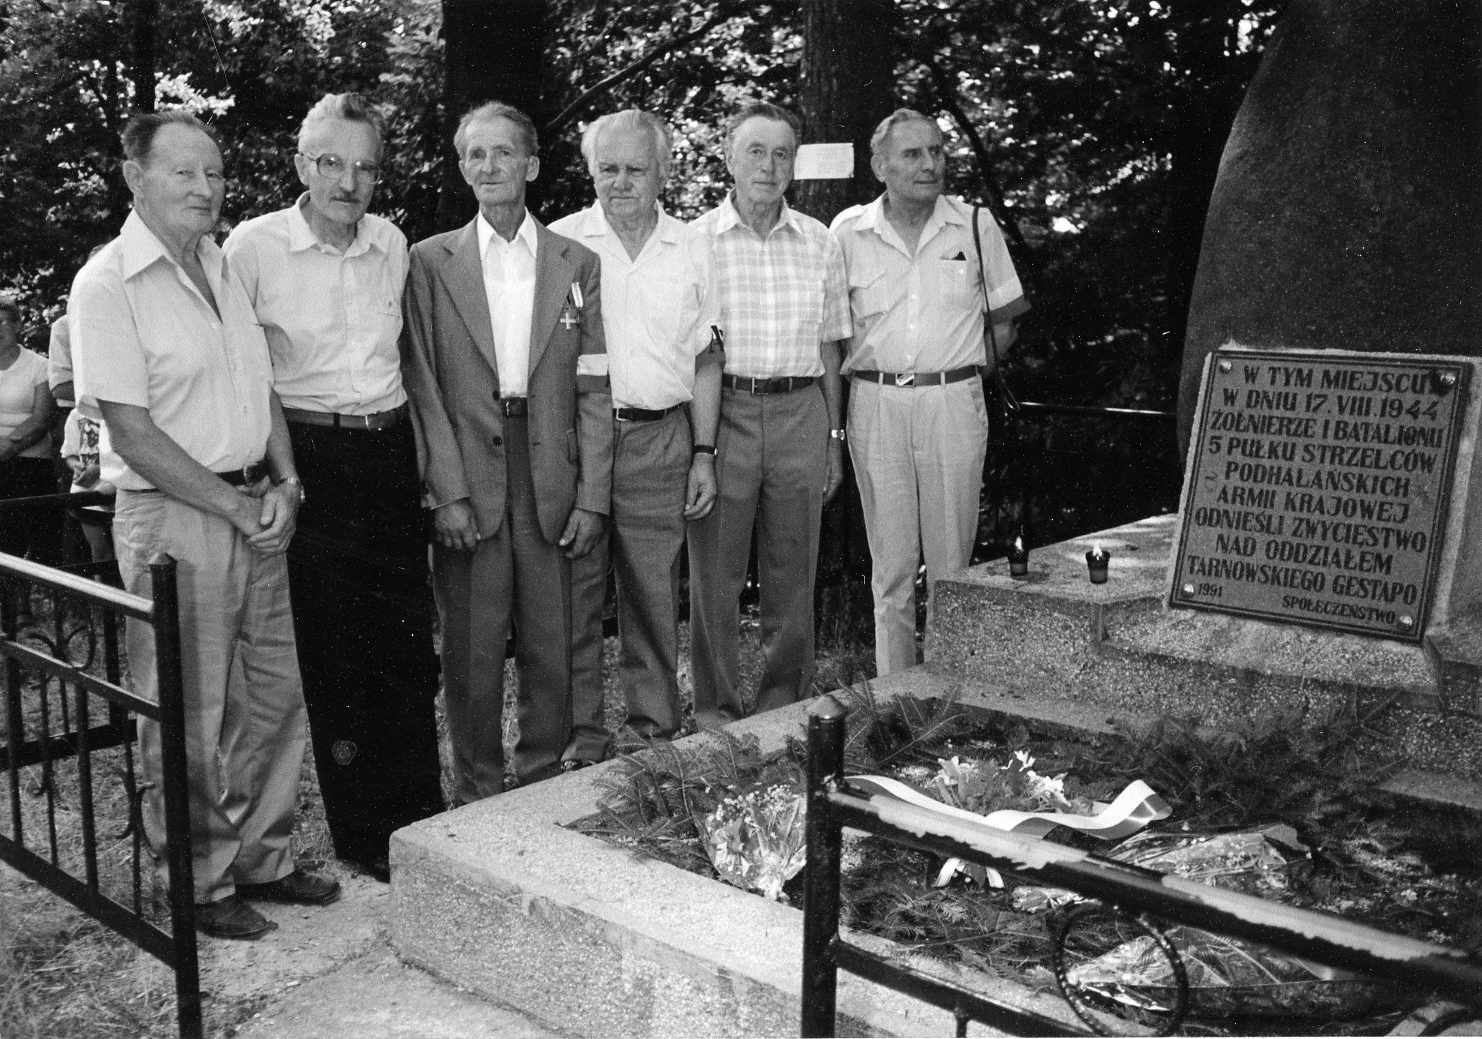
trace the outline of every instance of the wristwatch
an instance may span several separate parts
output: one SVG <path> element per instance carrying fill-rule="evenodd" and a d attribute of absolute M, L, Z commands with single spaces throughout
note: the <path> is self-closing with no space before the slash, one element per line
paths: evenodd
<path fill-rule="evenodd" d="M 299 495 L 299 499 L 298 503 L 300 507 L 306 503 L 307 499 L 307 495 L 305 487 L 300 477 L 293 475 L 277 481 L 277 486 L 290 485 L 297 487 Z"/>
<path fill-rule="evenodd" d="M 699 455 L 703 454 L 713 456 L 717 455 L 717 450 L 714 445 L 704 444 L 695 444 L 691 452 L 695 455 Z"/>
<path fill-rule="evenodd" d="M 830 429 L 829 436 L 830 440 L 835 440 L 842 444 L 848 440 L 845 428 Z"/>

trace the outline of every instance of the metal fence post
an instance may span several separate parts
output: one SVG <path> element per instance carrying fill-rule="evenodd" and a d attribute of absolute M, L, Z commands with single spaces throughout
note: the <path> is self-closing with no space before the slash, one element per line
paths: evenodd
<path fill-rule="evenodd" d="M 195 936 L 194 899 L 181 642 L 175 560 L 163 553 L 150 560 L 156 664 L 162 751 L 162 777 L 167 831 L 166 852 L 170 878 L 170 900 L 179 1035 L 193 1039 L 203 1034 L 197 942 Z"/>
<path fill-rule="evenodd" d="M 806 826 L 807 857 L 805 871 L 801 1035 L 809 1038 L 835 1035 L 837 970 L 832 948 L 837 936 L 840 895 L 840 865 L 842 830 L 828 803 L 828 792 L 843 782 L 845 726 L 845 710 L 833 696 L 823 696 L 810 713 L 808 722 L 807 811 Z"/>

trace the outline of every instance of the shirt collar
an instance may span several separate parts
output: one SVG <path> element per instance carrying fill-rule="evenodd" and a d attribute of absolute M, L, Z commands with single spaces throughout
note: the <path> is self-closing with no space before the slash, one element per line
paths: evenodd
<path fill-rule="evenodd" d="M 599 201 L 594 203 L 579 214 L 578 231 L 584 237 L 616 236 Z M 672 243 L 679 241 L 679 221 L 667 214 L 660 205 L 656 203 L 657 222 L 653 235 L 663 242 Z"/>
<path fill-rule="evenodd" d="M 319 249 L 328 253 L 350 257 L 359 255 L 372 248 L 381 249 L 383 245 L 370 234 L 367 220 L 362 218 L 356 229 L 356 234 L 350 245 L 342 254 L 331 246 L 320 241 L 307 220 L 305 212 L 309 196 L 306 191 L 296 201 L 288 214 L 288 252 L 297 252 L 309 249 Z"/>
<path fill-rule="evenodd" d="M 732 229 L 745 225 L 734 202 L 734 189 L 726 195 L 721 205 L 716 228 L 717 235 Z M 797 213 L 788 204 L 785 198 L 781 201 L 781 211 L 778 223 L 770 230 L 774 231 L 782 228 L 788 228 L 795 232 L 801 233 Z"/>
<path fill-rule="evenodd" d="M 162 261 L 178 266 L 163 244 L 144 222 L 135 209 L 131 211 L 120 233 L 124 278 L 131 278 L 157 262 Z M 223 253 L 209 234 L 202 236 L 197 247 L 197 253 L 208 276 L 214 284 L 219 278 L 223 263 Z"/>
<path fill-rule="evenodd" d="M 933 210 L 922 230 L 921 242 L 927 242 L 945 223 L 964 224 L 966 220 L 943 193 L 937 197 Z M 860 216 L 855 225 L 855 230 L 860 232 L 872 230 L 883 237 L 890 224 L 884 213 L 884 204 L 886 196 L 883 192 L 879 197 L 864 206 Z"/>
<path fill-rule="evenodd" d="M 512 245 L 517 241 L 522 242 L 533 257 L 537 252 L 537 238 L 535 224 L 530 212 L 526 208 L 522 221 L 513 238 L 508 244 Z M 492 239 L 500 237 L 480 211 L 476 219 L 476 230 L 481 258 L 486 258 Z"/>

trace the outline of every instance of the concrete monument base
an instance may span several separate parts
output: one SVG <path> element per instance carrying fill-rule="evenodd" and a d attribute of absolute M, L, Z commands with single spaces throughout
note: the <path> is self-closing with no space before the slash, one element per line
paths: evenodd
<path fill-rule="evenodd" d="M 877 698 L 957 696 L 968 707 L 1022 718 L 1035 728 L 1106 732 L 1117 719 L 1145 721 L 1162 714 L 1190 715 L 1215 728 L 1268 711 L 1292 709 L 1316 721 L 1336 709 L 1365 712 L 1376 738 L 1402 750 L 1414 767 L 1397 786 L 1412 794 L 1482 807 L 1482 645 L 1476 617 L 1457 619 L 1419 645 L 1163 607 L 1175 517 L 1155 518 L 1033 552 L 1026 580 L 1011 580 L 1001 560 L 938 581 L 927 664 L 872 684 Z M 597 813 L 601 765 L 487 800 L 403 829 L 392 838 L 392 943 L 405 960 L 568 1033 L 606 1036 L 797 1035 L 800 1026 L 801 912 L 572 831 L 568 824 Z M 878 1035 L 953 1034 L 951 1016 L 858 978 L 840 975 L 839 1034 Z M 915 957 L 913 965 L 1074 1025 L 1068 1008 L 1057 998 Z M 735 724 L 731 731 L 756 734 L 766 752 L 803 731 L 807 703 Z M 1108 584 L 1089 583 L 1084 552 L 1097 541 L 1112 553 Z M 888 942 L 855 935 L 866 947 L 906 954 Z"/>
<path fill-rule="evenodd" d="M 392 837 L 392 944 L 404 960 L 572 1034 L 595 1036 L 783 1036 L 800 1034 L 802 912 L 566 829 L 567 824 L 597 813 L 599 766 L 505 794 L 405 828 Z M 840 974 L 839 1035 L 951 1035 L 955 1029 L 951 1015 L 858 978 Z M 1075 1021 L 1065 1003 L 1010 984 L 954 970 L 924 958 L 908 957 L 912 965 L 1068 1023 Z M 765 751 L 780 750 L 786 737 L 803 731 L 807 702 L 733 725 L 732 731 L 757 733 Z M 956 684 L 918 669 L 874 686 L 878 698 L 949 696 Z M 892 943 L 856 934 L 853 939 L 877 952 L 907 953 Z M 963 701 L 987 705 L 988 699 L 967 695 Z"/>
<path fill-rule="evenodd" d="M 1336 710 L 1357 712 L 1384 745 L 1399 750 L 1414 770 L 1447 780 L 1458 800 L 1482 804 L 1482 616 L 1455 615 L 1417 644 L 1163 606 L 1177 517 L 1170 514 L 1033 551 L 1028 579 L 1012 580 L 1003 561 L 982 565 L 938 581 L 926 668 L 972 686 L 1006 685 L 1014 699 L 1039 711 L 1061 712 L 1070 707 L 1092 717 L 1190 715 L 1215 728 L 1277 711 L 1291 711 L 1318 722 Z M 1108 583 L 1091 585 L 1084 554 L 1096 542 L 1112 553 Z M 1424 784 L 1426 775 L 1411 775 L 1406 782 Z"/>

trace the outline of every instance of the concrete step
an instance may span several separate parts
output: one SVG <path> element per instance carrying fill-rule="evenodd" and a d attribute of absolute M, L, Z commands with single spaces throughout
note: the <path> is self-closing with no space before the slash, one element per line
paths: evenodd
<path fill-rule="evenodd" d="M 543 1039 L 567 1034 L 542 1023 L 538 1017 L 501 1006 L 496 996 L 486 1000 L 397 959 L 388 942 L 392 889 L 365 876 L 351 874 L 335 862 L 328 868 L 342 883 L 342 897 L 330 906 L 318 907 L 257 903 L 258 907 L 277 927 L 254 942 L 201 938 L 199 948 L 207 1034 L 230 1034 L 248 1039 L 493 1039 Z M 140 952 L 156 985 L 170 985 L 168 969 Z M 243 1007 L 253 1008 L 244 1020 Z"/>
<path fill-rule="evenodd" d="M 364 956 L 291 989 L 283 998 L 259 1011 L 235 1033 L 239 1039 L 523 1039 L 547 1039 L 567 1035 L 507 1007 L 497 1005 L 398 960 L 388 945 L 380 944 Z"/>

